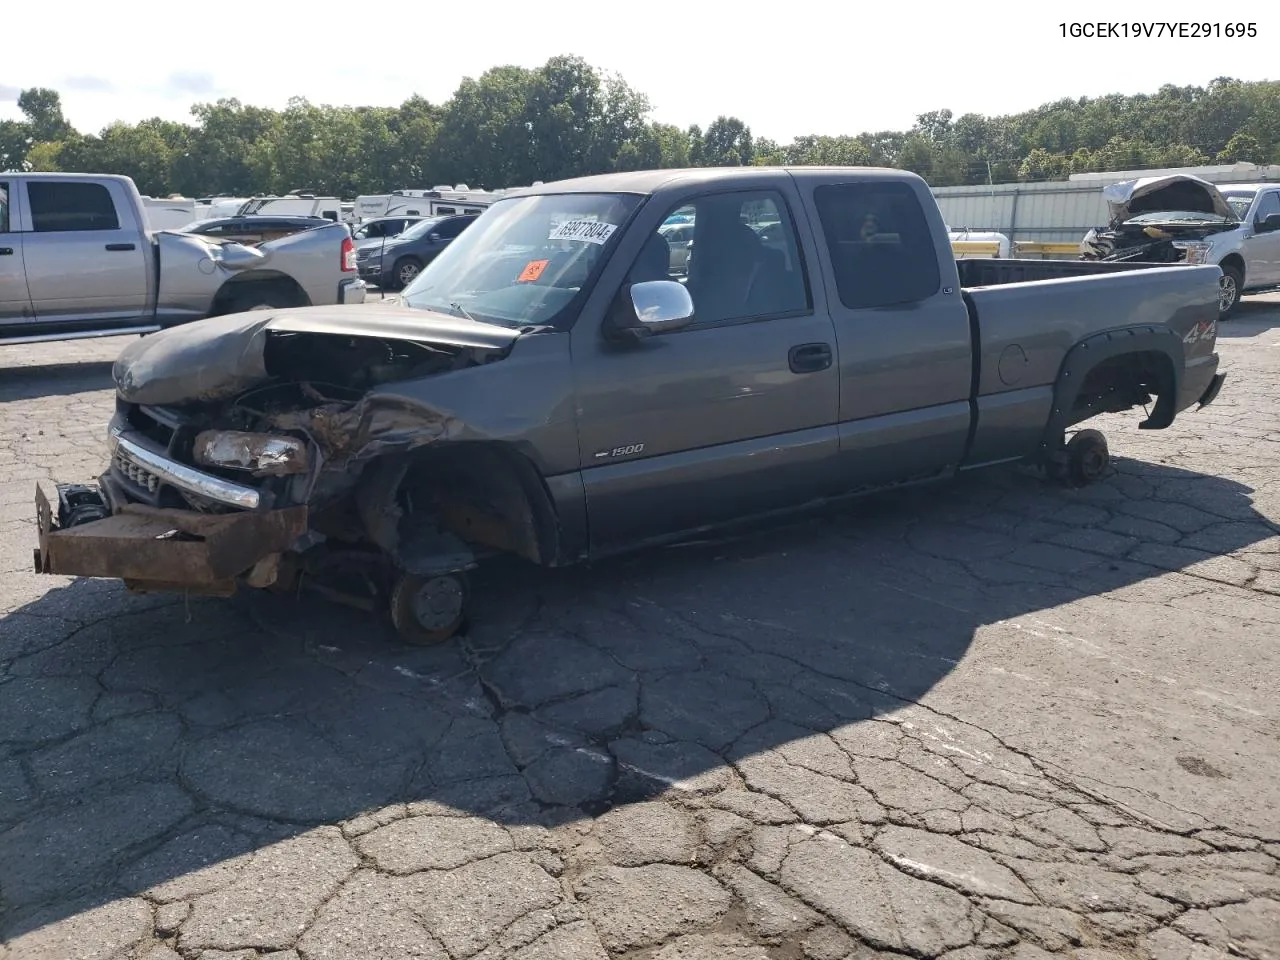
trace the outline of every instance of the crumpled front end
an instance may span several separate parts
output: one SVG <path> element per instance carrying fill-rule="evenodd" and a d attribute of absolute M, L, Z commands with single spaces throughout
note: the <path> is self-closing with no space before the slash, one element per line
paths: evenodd
<path fill-rule="evenodd" d="M 179 589 L 224 596 L 233 592 L 238 579 L 258 588 L 273 584 L 282 552 L 300 552 L 317 539 L 309 521 L 351 494 L 362 482 L 365 464 L 390 450 L 407 451 L 445 438 L 450 423 L 443 417 L 430 421 L 377 408 L 361 400 L 342 400 L 298 388 L 297 406 L 283 399 L 289 388 L 281 388 L 273 405 L 270 391 L 251 392 L 229 404 L 193 411 L 152 407 L 121 401 L 109 427 L 109 465 L 95 487 L 60 484 L 52 494 L 37 488 L 39 536 L 36 570 L 43 573 L 123 579 L 132 589 Z"/>
<path fill-rule="evenodd" d="M 177 329 L 124 351 L 116 365 L 117 402 L 108 432 L 109 463 L 96 488 L 71 485 L 37 491 L 38 573 L 119 578 L 134 589 L 177 589 L 226 595 L 240 582 L 259 587 L 275 584 L 283 556 L 299 555 L 331 538 L 390 554 L 398 543 L 383 514 L 397 510 L 381 472 L 367 469 L 372 462 L 460 436 L 466 430 L 450 415 L 392 398 L 377 387 L 490 362 L 502 353 L 502 343 L 471 342 L 461 331 L 442 344 L 375 334 L 372 313 L 356 336 L 345 319 L 289 325 L 294 313 L 227 316 Z"/>

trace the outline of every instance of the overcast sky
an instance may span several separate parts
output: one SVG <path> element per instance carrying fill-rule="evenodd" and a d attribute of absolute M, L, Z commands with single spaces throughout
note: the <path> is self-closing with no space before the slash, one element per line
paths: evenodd
<path fill-rule="evenodd" d="M 1174 1 L 1115 4 L 881 3 L 859 7 L 831 0 L 792 0 L 786 3 L 591 3 L 569 0 L 544 5 L 486 0 L 444 7 L 464 12 L 457 20 L 431 20 L 436 6 L 287 0 L 256 3 L 159 3 L 152 0 L 66 0 L 52 8 L 23 0 L 6 6 L 9 41 L 0 55 L 0 118 L 19 117 L 14 101 L 21 88 L 46 85 L 60 91 L 68 119 L 83 132 L 96 132 L 114 120 L 136 121 L 152 115 L 188 121 L 191 103 L 223 97 L 279 108 L 293 95 L 319 103 L 395 105 L 416 92 L 434 102 L 446 101 L 461 79 L 500 64 L 536 66 L 557 53 L 577 54 L 600 69 L 617 72 L 654 103 L 653 119 L 681 125 L 706 124 L 720 114 L 737 115 L 758 135 L 784 141 L 806 133 L 835 134 L 908 127 L 918 113 L 936 109 L 997 114 L 1026 109 L 1057 98 L 1154 91 L 1163 83 L 1202 85 L 1221 75 L 1247 80 L 1280 78 L 1274 53 L 1280 43 L 1280 15 L 1260 12 L 1266 5 Z M 1076 17 L 1119 21 L 1122 7 L 1126 22 L 1255 22 L 1256 38 L 1063 39 L 1060 23 Z"/>

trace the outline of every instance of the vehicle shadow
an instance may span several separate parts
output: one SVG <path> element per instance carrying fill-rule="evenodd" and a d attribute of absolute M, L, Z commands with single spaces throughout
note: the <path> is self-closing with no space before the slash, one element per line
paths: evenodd
<path fill-rule="evenodd" d="M 111 389 L 113 385 L 111 375 L 113 360 L 88 360 L 79 362 L 52 362 L 45 364 L 27 364 L 5 367 L 0 374 L 0 402 L 9 402 L 53 396 L 66 396 Z"/>
<path fill-rule="evenodd" d="M 430 650 L 399 647 L 382 619 L 307 595 L 297 599 L 254 593 L 227 600 L 128 595 L 113 582 L 79 580 L 49 590 L 0 621 L 0 928 L 6 940 L 101 904 L 148 891 L 311 829 L 404 802 L 429 812 L 477 815 L 505 825 L 551 824 L 589 816 L 672 789 L 711 791 L 726 785 L 733 762 L 783 747 L 796 739 L 858 724 L 922 698 L 964 658 L 978 628 L 1226 556 L 1275 535 L 1276 526 L 1255 511 L 1243 484 L 1166 466 L 1116 458 L 1114 475 L 1089 489 L 1067 491 L 1018 470 L 965 477 L 946 486 L 881 496 L 729 540 L 658 550 L 590 568 L 543 571 L 512 563 L 491 567 L 476 581 L 477 620 L 464 637 Z"/>

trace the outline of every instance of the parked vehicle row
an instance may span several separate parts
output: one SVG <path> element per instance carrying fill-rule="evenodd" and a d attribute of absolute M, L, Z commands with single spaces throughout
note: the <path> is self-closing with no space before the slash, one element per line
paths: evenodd
<path fill-rule="evenodd" d="M 823 502 L 1012 462 L 1035 464 L 1076 485 L 1096 480 L 1107 465 L 1107 444 L 1096 430 L 1070 431 L 1099 414 L 1149 408 L 1141 428 L 1167 429 L 1184 410 L 1213 402 L 1224 380 L 1215 350 L 1221 270 L 1217 266 L 974 259 L 956 262 L 938 205 L 923 179 L 901 170 L 741 168 L 620 173 L 547 184 L 502 199 L 428 261 L 395 301 L 355 308 L 333 306 L 214 318 L 141 339 L 124 348 L 114 368 L 118 407 L 109 427 L 110 460 L 97 486 L 65 486 L 37 494 L 39 572 L 123 579 L 131 589 L 231 593 L 241 586 L 287 590 L 312 583 L 369 604 L 371 583 L 406 641 L 432 644 L 452 635 L 466 619 L 469 570 L 503 553 L 546 566 L 573 564 Z M 675 270 L 667 225 L 687 209 L 693 254 Z"/>
<path fill-rule="evenodd" d="M 357 266 L 362 279 L 387 291 L 398 291 L 408 286 L 427 264 L 431 262 L 468 227 L 478 219 L 478 215 L 464 215 L 424 218 L 410 224 L 401 232 L 365 240 L 357 246 Z"/>
<path fill-rule="evenodd" d="M 132 180 L 121 176 L 65 174 L 0 173 L 0 344 L 128 334 L 148 334 L 192 320 L 260 308 L 362 303 L 367 287 L 358 277 L 354 243 L 345 224 L 331 223 L 251 246 L 196 232 L 151 232 L 140 196 Z"/>

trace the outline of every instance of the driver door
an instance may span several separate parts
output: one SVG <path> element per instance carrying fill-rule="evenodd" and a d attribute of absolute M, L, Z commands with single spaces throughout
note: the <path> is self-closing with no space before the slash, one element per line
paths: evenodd
<path fill-rule="evenodd" d="M 1261 192 L 1254 217 L 1254 235 L 1245 242 L 1246 254 L 1246 286 L 1250 288 L 1280 284 L 1280 230 L 1260 233 L 1257 227 L 1270 215 L 1280 214 L 1280 188 Z"/>
<path fill-rule="evenodd" d="M 813 262 L 810 236 L 798 230 L 792 212 L 798 204 L 778 189 L 707 192 L 667 206 L 645 229 L 647 238 L 618 293 L 625 297 L 631 283 L 660 279 L 686 282 L 694 305 L 693 322 L 682 329 L 623 345 L 603 338 L 599 324 L 578 323 L 572 331 L 581 471 L 586 494 L 592 555 L 603 555 L 796 504 L 825 492 L 838 442 L 839 385 L 833 322 L 809 284 L 805 263 Z M 661 223 L 682 207 L 694 210 L 692 257 L 675 265 Z M 760 240 L 759 227 L 776 221 L 774 246 Z"/>

